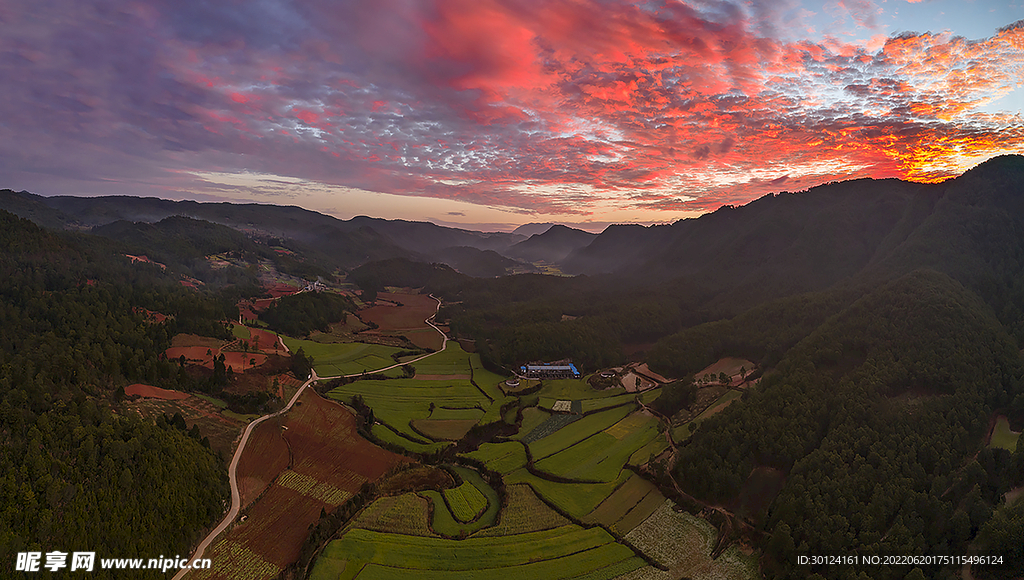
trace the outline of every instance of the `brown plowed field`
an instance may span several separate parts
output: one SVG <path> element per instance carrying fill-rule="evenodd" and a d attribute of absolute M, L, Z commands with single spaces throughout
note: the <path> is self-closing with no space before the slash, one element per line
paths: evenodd
<path fill-rule="evenodd" d="M 189 397 L 188 394 L 180 391 L 164 389 L 153 386 L 142 384 L 133 384 L 125 388 L 125 394 L 130 396 L 133 395 L 138 395 L 145 398 L 151 398 L 167 400 L 181 400 Z"/>
<path fill-rule="evenodd" d="M 212 369 L 212 359 L 219 352 L 219 348 L 211 348 L 203 346 L 181 346 L 177 347 L 170 347 L 164 352 L 168 360 L 177 360 L 180 356 L 184 355 L 187 361 L 204 362 L 208 362 Z M 209 350 L 212 354 L 206 354 Z"/>
<path fill-rule="evenodd" d="M 267 291 L 273 298 L 277 298 L 298 293 L 299 289 L 291 284 L 279 283 L 272 286 L 267 287 Z"/>
<path fill-rule="evenodd" d="M 266 330 L 254 328 L 248 328 L 250 335 L 248 341 L 250 346 L 250 350 L 254 351 L 258 350 L 262 352 L 270 354 L 274 353 L 281 354 L 285 354 L 277 335 L 272 332 Z"/>
<path fill-rule="evenodd" d="M 255 300 L 252 309 L 257 312 L 261 312 L 265 310 L 271 306 L 276 299 L 272 298 L 270 299 L 261 299 Z"/>
<path fill-rule="evenodd" d="M 271 420 L 258 425 L 251 434 L 244 453 L 239 460 L 236 473 L 243 509 L 251 503 L 274 479 L 278 474 L 289 466 L 289 447 L 283 436 L 279 422 Z M 259 454 L 247 452 L 249 448 L 259 450 Z"/>
<path fill-rule="evenodd" d="M 234 372 L 242 372 L 256 366 L 262 365 L 267 359 L 267 355 L 256 353 L 232 352 L 221 352 L 225 357 L 225 366 L 232 368 Z M 205 361 L 202 365 L 213 370 L 213 360 Z M 254 360 L 255 365 L 249 363 Z"/>
<path fill-rule="evenodd" d="M 423 321 L 436 311 L 437 302 L 427 295 L 419 294 L 402 294 L 380 293 L 378 299 L 401 303 L 403 306 L 386 305 L 388 306 L 378 305 L 360 311 L 359 315 L 365 321 L 371 321 L 377 324 L 382 331 L 408 330 L 423 328 L 427 326 Z"/>
<path fill-rule="evenodd" d="M 353 495 L 365 481 L 376 479 L 391 468 L 409 459 L 379 448 L 357 435 L 355 416 L 341 405 L 324 399 L 307 389 L 287 415 L 266 421 L 253 432 L 240 460 L 238 470 L 239 481 L 244 482 L 243 499 L 258 496 L 268 482 L 278 475 L 339 489 Z M 212 547 L 209 558 L 229 557 L 230 543 L 238 543 L 264 560 L 280 568 L 295 560 L 312 524 L 317 521 L 321 509 L 331 510 L 338 504 L 328 504 L 315 497 L 313 492 L 301 492 L 281 484 L 279 479 L 258 500 L 247 508 L 246 521 L 235 526 Z M 218 574 L 197 574 L 196 578 L 219 578 Z M 286 471 L 289 446 L 292 461 L 290 470 Z"/>
<path fill-rule="evenodd" d="M 378 300 L 392 302 L 376 305 L 362 310 L 358 313 L 362 320 L 377 324 L 379 334 L 401 334 L 421 348 L 439 349 L 442 344 L 442 338 L 439 333 L 424 322 L 428 318 L 437 310 L 437 302 L 426 294 L 392 293 L 382 293 L 378 295 Z M 394 303 L 403 304 L 398 307 Z"/>

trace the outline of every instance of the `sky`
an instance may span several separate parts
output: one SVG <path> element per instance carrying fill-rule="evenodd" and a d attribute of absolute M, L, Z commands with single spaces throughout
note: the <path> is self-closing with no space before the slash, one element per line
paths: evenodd
<path fill-rule="evenodd" d="M 824 0 L 668 1 L 566 0 L 7 0 L 0 5 L 0 187 L 48 195 L 137 195 L 181 199 L 291 204 L 346 218 L 356 215 L 421 220 L 472 229 L 507 230 L 527 222 L 561 222 L 596 231 L 611 223 L 663 223 L 750 201 L 770 192 L 800 191 L 825 182 L 866 177 L 939 182 L 999 154 L 1024 153 L 1024 0 Z"/>

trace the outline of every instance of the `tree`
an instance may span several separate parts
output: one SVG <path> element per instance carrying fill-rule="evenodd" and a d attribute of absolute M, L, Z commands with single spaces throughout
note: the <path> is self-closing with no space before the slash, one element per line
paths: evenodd
<path fill-rule="evenodd" d="M 306 355 L 303 349 L 301 347 L 292 355 L 291 370 L 295 377 L 300 380 L 306 380 L 309 376 L 313 367 L 313 358 Z"/>

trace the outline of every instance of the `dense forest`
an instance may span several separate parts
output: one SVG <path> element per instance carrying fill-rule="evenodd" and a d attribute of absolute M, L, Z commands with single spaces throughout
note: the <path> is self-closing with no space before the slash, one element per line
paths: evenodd
<path fill-rule="evenodd" d="M 353 312 L 357 309 L 351 299 L 333 293 L 306 292 L 289 296 L 285 296 L 276 301 L 259 316 L 271 329 L 290 336 L 306 336 L 313 330 L 327 331 L 330 324 L 344 320 L 347 313 Z"/>
<path fill-rule="evenodd" d="M 223 311 L 221 300 L 186 290 L 155 266 L 134 266 L 101 242 L 78 234 L 51 234 L 26 221 L 0 210 L 0 397 L 0 528 L 0 558 L 12 563 L 16 552 L 28 550 L 94 550 L 99 554 L 122 557 L 185 553 L 200 531 L 221 513 L 228 494 L 224 464 L 196 436 L 170 421 L 149 422 L 132 415 L 113 412 L 118 388 L 137 380 L 174 388 L 183 380 L 175 363 L 159 359 L 177 328 L 223 332 Z M 139 310 L 148 308 L 175 317 L 171 323 L 153 324 Z"/>
<path fill-rule="evenodd" d="M 772 537 L 769 547 L 773 572 L 782 578 L 805 577 L 815 570 L 794 566 L 796 556 L 820 554 L 938 555 L 966 553 L 967 544 L 985 525 L 1004 493 L 1024 480 L 1024 447 L 1014 454 L 998 449 L 980 449 L 993 410 L 1024 409 L 1021 356 L 1012 339 L 980 300 L 943 274 L 923 271 L 909 274 L 861 298 L 803 338 L 742 402 L 706 421 L 682 450 L 676 465 L 676 477 L 692 495 L 726 505 L 740 497 L 756 469 L 772 469 L 787 481 L 779 495 L 759 520 Z M 959 577 L 959 571 L 939 566 L 929 569 L 929 577 Z M 829 578 L 854 578 L 856 571 L 817 570 Z M 905 571 L 881 569 L 871 578 L 902 578 Z M 1019 570 L 1024 563 L 1018 556 L 1002 570 Z M 1018 530 L 988 528 L 995 537 Z"/>

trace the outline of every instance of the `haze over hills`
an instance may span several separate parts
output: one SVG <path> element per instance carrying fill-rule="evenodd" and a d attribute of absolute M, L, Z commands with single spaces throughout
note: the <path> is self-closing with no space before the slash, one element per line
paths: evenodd
<path fill-rule="evenodd" d="M 534 234 L 528 239 L 518 243 L 504 250 L 505 254 L 531 262 L 542 261 L 553 263 L 560 263 L 573 252 L 590 244 L 598 235 L 577 229 L 555 224 L 542 233 Z"/>
<path fill-rule="evenodd" d="M 527 238 L 520 233 L 484 233 L 417 222 L 360 217 L 342 220 L 293 206 L 193 202 L 127 197 L 43 197 L 23 192 L 0 191 L 0 207 L 46 226 L 79 229 L 106 226 L 118 220 L 154 222 L 179 214 L 253 233 L 279 236 L 339 267 L 350 268 L 371 261 L 398 257 L 447 263 L 470 274 L 490 276 L 530 269 L 529 262 L 557 263 L 567 274 L 610 274 L 656 284 L 678 279 L 717 295 L 721 304 L 753 295 L 765 298 L 824 288 L 846 278 L 906 269 L 906 264 L 932 265 L 942 261 L 943 253 L 966 251 L 984 263 L 1013 245 L 1012 238 L 993 243 L 968 232 L 998 226 L 1009 231 L 1020 226 L 1020 201 L 1006 182 L 1020 175 L 1021 156 L 1004 156 L 989 161 L 955 179 L 932 185 L 889 180 L 864 179 L 827 184 L 799 193 L 770 194 L 741 207 L 726 206 L 704 216 L 656 226 L 612 225 L 599 235 L 555 224 L 528 224 L 518 231 L 544 230 Z M 468 249 L 500 254 L 513 262 Z"/>

